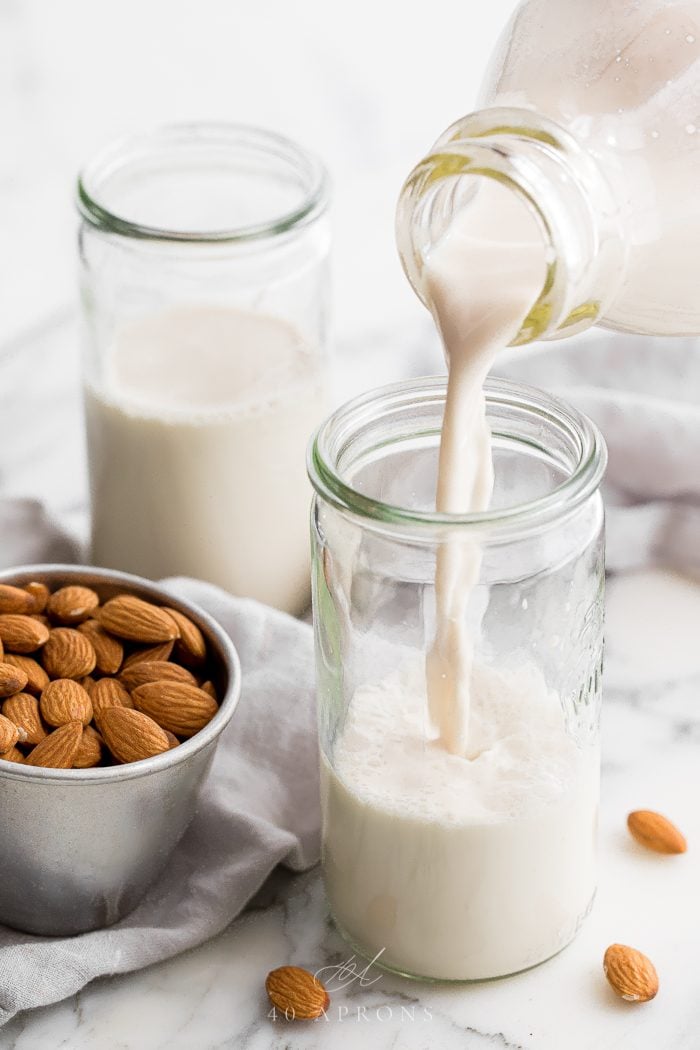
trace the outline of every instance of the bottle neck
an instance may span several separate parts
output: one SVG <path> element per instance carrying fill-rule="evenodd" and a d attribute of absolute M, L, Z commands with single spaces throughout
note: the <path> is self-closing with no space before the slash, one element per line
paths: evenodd
<path fill-rule="evenodd" d="M 564 337 L 586 328 L 604 318 L 623 281 L 626 267 L 626 243 L 615 198 L 596 160 L 563 128 L 532 110 L 493 108 L 476 112 L 455 123 L 442 135 L 426 158 L 410 174 L 402 190 L 397 209 L 396 236 L 403 267 L 416 293 L 426 303 L 423 269 L 431 249 L 449 227 L 455 212 L 470 208 L 478 180 L 490 178 L 519 195 L 537 219 L 547 251 L 547 275 L 540 296 L 525 320 L 513 345 L 520 345 L 536 339 Z"/>

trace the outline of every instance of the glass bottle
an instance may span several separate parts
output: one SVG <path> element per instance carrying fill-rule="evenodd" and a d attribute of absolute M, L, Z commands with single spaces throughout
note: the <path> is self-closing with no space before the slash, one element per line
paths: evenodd
<path fill-rule="evenodd" d="M 328 185 L 322 165 L 291 141 L 263 130 L 226 124 L 172 126 L 113 144 L 85 167 L 78 184 L 86 414 L 92 505 L 92 561 L 154 578 L 177 574 L 191 575 L 298 614 L 309 598 L 308 489 L 303 464 L 308 435 L 325 415 L 328 323 Z"/>
<path fill-rule="evenodd" d="M 496 486 L 491 510 L 473 515 L 438 514 L 433 509 L 438 450 L 446 393 L 445 379 L 416 380 L 369 393 L 338 410 L 318 431 L 309 453 L 309 474 L 316 493 L 312 509 L 313 587 L 321 759 L 324 875 L 333 917 L 355 950 L 389 968 L 413 976 L 451 980 L 491 978 L 524 969 L 548 958 L 573 938 L 594 895 L 598 792 L 604 568 L 602 502 L 597 489 L 607 460 L 602 437 L 591 422 L 553 397 L 509 382 L 486 382 L 487 417 L 493 433 Z M 483 550 L 481 578 L 469 606 L 469 630 L 477 641 L 474 673 L 481 697 L 471 720 L 473 754 L 468 761 L 448 753 L 432 733 L 425 698 L 424 659 L 435 633 L 435 568 L 438 549 L 449 541 L 478 542 Z"/>
<path fill-rule="evenodd" d="M 608 327 L 648 334 L 694 334 L 700 332 L 700 200 L 695 189 L 700 156 L 700 1 L 636 0 L 527 0 L 518 7 L 502 37 L 485 80 L 479 110 L 452 124 L 409 176 L 402 193 L 397 216 L 397 235 L 404 268 L 417 293 L 426 299 L 421 277 L 424 259 L 458 208 L 478 208 L 480 180 L 493 178 L 520 195 L 537 217 L 549 254 L 548 274 L 539 297 L 515 342 L 569 335 L 598 322 Z"/>

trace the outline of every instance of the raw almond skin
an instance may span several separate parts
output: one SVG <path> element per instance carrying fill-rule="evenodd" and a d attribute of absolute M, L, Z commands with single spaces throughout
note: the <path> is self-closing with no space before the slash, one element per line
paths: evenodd
<path fill-rule="evenodd" d="M 52 726 L 57 727 L 71 722 L 78 721 L 87 726 L 93 718 L 93 709 L 90 697 L 84 688 L 73 679 L 56 679 L 50 683 L 42 693 L 40 701 L 40 711 L 45 722 Z"/>
<path fill-rule="evenodd" d="M 93 646 L 85 635 L 72 628 L 59 627 L 52 630 L 42 652 L 42 661 L 44 668 L 51 678 L 81 678 L 92 673 L 96 664 L 96 655 Z"/>
<path fill-rule="evenodd" d="M 29 614 L 36 611 L 36 605 L 34 597 L 25 590 L 17 587 L 5 584 L 0 584 L 0 614 Z"/>
<path fill-rule="evenodd" d="M 20 692 L 27 686 L 28 680 L 28 676 L 25 671 L 11 663 L 9 659 L 10 653 L 6 662 L 0 663 L 0 698 L 8 697 Z"/>
<path fill-rule="evenodd" d="M 122 664 L 124 652 L 122 643 L 115 637 L 106 632 L 96 619 L 89 619 L 78 627 L 79 631 L 86 636 L 92 645 L 96 656 L 96 670 L 105 675 L 113 675 L 118 672 Z"/>
<path fill-rule="evenodd" d="M 651 961 L 642 953 L 628 946 L 613 943 L 605 952 L 603 967 L 608 981 L 617 994 L 628 1002 L 648 1002 L 656 996 L 659 986 L 658 975 Z"/>
<path fill-rule="evenodd" d="M 142 685 L 159 681 L 178 681 L 197 686 L 196 679 L 187 669 L 178 664 L 162 661 L 155 661 L 151 663 L 141 662 L 126 669 L 120 674 L 120 679 L 125 686 L 130 691 Z"/>
<path fill-rule="evenodd" d="M 35 745 L 41 742 L 47 735 L 46 731 L 40 718 L 39 703 L 35 697 L 27 693 L 20 693 L 4 701 L 2 708 L 2 714 L 20 728 L 25 735 L 25 743 Z"/>
<path fill-rule="evenodd" d="M 157 643 L 170 641 L 178 638 L 179 630 L 173 619 L 159 607 L 130 595 L 121 595 L 108 601 L 98 610 L 97 617 L 104 629 L 122 639 L 143 643 Z"/>
<path fill-rule="evenodd" d="M 4 715 L 0 715 L 0 753 L 4 753 L 12 749 L 18 742 L 20 738 L 20 734 L 18 726 Z"/>
<path fill-rule="evenodd" d="M 203 662 L 207 653 L 206 643 L 201 631 L 194 622 L 174 608 L 166 607 L 164 611 L 170 615 L 175 622 L 179 630 L 179 638 L 176 644 L 176 648 L 186 661 L 195 664 Z"/>
<path fill-rule="evenodd" d="M 23 689 L 24 691 L 39 695 L 49 682 L 49 678 L 42 666 L 33 658 L 16 654 L 8 653 L 5 658 L 5 663 L 9 664 L 21 671 L 26 675 L 27 681 Z"/>
<path fill-rule="evenodd" d="M 42 614 L 46 607 L 50 594 L 49 588 L 44 583 L 33 581 L 23 587 L 34 599 L 34 607 L 32 611 L 37 614 Z"/>
<path fill-rule="evenodd" d="M 45 737 L 31 752 L 25 761 L 27 765 L 42 767 L 70 769 L 73 764 L 82 739 L 83 727 L 80 721 L 73 721 L 58 728 Z"/>
<path fill-rule="evenodd" d="M 181 737 L 189 738 L 206 726 L 219 709 L 216 703 L 206 692 L 195 686 L 179 682 L 160 681 L 140 686 L 133 690 L 132 697 L 136 709 L 147 714 L 165 729 Z"/>
<path fill-rule="evenodd" d="M 86 768 L 92 768 L 100 763 L 102 756 L 102 736 L 91 726 L 86 726 L 83 731 L 81 741 L 73 763 L 73 768 L 81 769 Z"/>
<path fill-rule="evenodd" d="M 23 654 L 34 652 L 45 644 L 49 638 L 49 629 L 32 615 L 2 614 L 0 618 L 0 637 L 7 651 Z"/>
<path fill-rule="evenodd" d="M 100 718 L 100 729 L 106 745 L 114 757 L 124 763 L 136 762 L 170 750 L 170 742 L 164 730 L 152 719 L 142 712 L 121 707 L 112 707 L 103 711 Z"/>
<path fill-rule="evenodd" d="M 136 650 L 129 655 L 125 660 L 123 664 L 122 671 L 126 670 L 140 663 L 147 662 L 168 661 L 172 653 L 175 642 L 171 640 L 155 646 Z"/>
<path fill-rule="evenodd" d="M 114 678 L 104 678 L 94 683 L 90 691 L 90 695 L 95 720 L 98 721 L 102 713 L 107 709 L 113 707 L 120 707 L 132 709 L 134 705 L 129 693 L 121 682 Z"/>
<path fill-rule="evenodd" d="M 319 980 L 307 970 L 298 967 L 284 966 L 270 972 L 266 979 L 265 986 L 270 1001 L 284 1016 L 287 1020 L 309 1020 L 317 1018 L 323 1014 L 330 1004 L 330 999 L 325 989 Z"/>
<path fill-rule="evenodd" d="M 50 617 L 67 626 L 76 625 L 91 617 L 99 605 L 99 596 L 90 588 L 78 585 L 69 585 L 58 589 L 49 597 L 46 608 Z"/>
<path fill-rule="evenodd" d="M 628 828 L 633 837 L 642 845 L 656 852 L 664 854 L 681 854 L 687 852 L 687 843 L 685 838 L 678 828 L 662 815 L 648 810 L 631 811 L 627 819 Z"/>
<path fill-rule="evenodd" d="M 44 614 L 31 614 L 31 618 L 46 627 L 50 630 L 52 626 L 50 619 Z"/>
<path fill-rule="evenodd" d="M 5 753 L 0 753 L 0 759 L 10 762 L 21 764 L 25 762 L 25 757 L 15 746 Z"/>

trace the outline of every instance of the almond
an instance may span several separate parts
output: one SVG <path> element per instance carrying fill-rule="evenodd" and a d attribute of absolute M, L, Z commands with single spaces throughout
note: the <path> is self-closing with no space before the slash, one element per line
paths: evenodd
<path fill-rule="evenodd" d="M 52 629 L 42 652 L 42 664 L 51 678 L 81 678 L 92 673 L 96 663 L 95 651 L 87 637 L 75 629 L 63 627 Z"/>
<path fill-rule="evenodd" d="M 34 652 L 46 643 L 49 637 L 49 629 L 32 616 L 16 614 L 1 614 L 0 619 L 0 639 L 8 651 L 23 654 Z"/>
<path fill-rule="evenodd" d="M 218 703 L 218 698 L 216 690 L 212 682 L 210 681 L 205 681 L 201 686 L 202 691 L 206 692 L 210 696 Z"/>
<path fill-rule="evenodd" d="M 6 761 L 20 764 L 25 762 L 25 757 L 15 746 L 5 753 L 0 753 L 0 759 Z"/>
<path fill-rule="evenodd" d="M 124 662 L 122 670 L 126 670 L 139 663 L 145 662 L 168 661 L 172 653 L 174 646 L 174 641 L 172 640 L 152 647 L 137 649 L 128 656 Z"/>
<path fill-rule="evenodd" d="M 269 972 L 265 984 L 268 996 L 273 1006 L 280 1010 L 287 1020 L 308 1020 L 317 1018 L 323 1014 L 330 1004 L 330 999 L 323 985 L 312 973 L 299 967 L 285 966 Z"/>
<path fill-rule="evenodd" d="M 31 745 L 39 744 L 47 735 L 41 720 L 39 710 L 39 704 L 36 698 L 26 693 L 20 693 L 4 701 L 2 708 L 2 714 L 21 728 L 26 735 L 24 742 Z"/>
<path fill-rule="evenodd" d="M 79 631 L 86 636 L 92 645 L 96 655 L 96 667 L 99 672 L 106 675 L 113 675 L 118 672 L 122 664 L 124 652 L 122 643 L 116 638 L 105 631 L 96 619 L 89 619 L 78 627 Z"/>
<path fill-rule="evenodd" d="M 34 607 L 32 611 L 38 614 L 42 614 L 46 607 L 50 593 L 49 589 L 44 583 L 33 581 L 24 586 L 24 590 L 28 592 L 34 599 Z"/>
<path fill-rule="evenodd" d="M 162 727 L 181 737 L 191 737 L 208 723 L 218 710 L 217 704 L 207 693 L 195 686 L 186 683 L 161 681 L 140 686 L 131 693 L 136 709 L 149 715 Z"/>
<path fill-rule="evenodd" d="M 667 818 L 655 812 L 646 810 L 640 810 L 629 813 L 627 820 L 628 828 L 633 837 L 642 845 L 659 853 L 668 854 L 681 854 L 686 852 L 687 848 L 686 840 L 682 833 Z"/>
<path fill-rule="evenodd" d="M 165 732 L 169 742 L 170 749 L 179 746 L 180 742 L 178 738 L 172 733 L 168 730 L 165 730 Z"/>
<path fill-rule="evenodd" d="M 173 619 L 163 610 L 152 604 L 130 595 L 121 595 L 108 601 L 99 609 L 97 617 L 104 629 L 120 638 L 141 643 L 155 643 L 173 640 L 178 637 L 179 631 Z"/>
<path fill-rule="evenodd" d="M 38 696 L 49 683 L 49 678 L 42 666 L 33 658 L 16 654 L 8 653 L 4 659 L 6 664 L 9 664 L 26 675 L 27 681 L 23 689 Z"/>
<path fill-rule="evenodd" d="M 17 587 L 5 584 L 0 584 L 0 614 L 28 614 L 36 611 L 36 605 L 34 597 L 25 590 Z"/>
<path fill-rule="evenodd" d="M 72 767 L 81 742 L 83 729 L 81 722 L 72 721 L 56 729 L 47 736 L 35 747 L 26 759 L 26 764 L 33 766 L 68 769 Z"/>
<path fill-rule="evenodd" d="M 608 981 L 617 994 L 627 1001 L 636 1002 L 647 1002 L 656 996 L 659 986 L 658 975 L 651 961 L 642 953 L 628 946 L 613 943 L 605 952 L 603 967 Z"/>
<path fill-rule="evenodd" d="M 50 630 L 52 626 L 50 619 L 46 615 L 42 614 L 31 614 L 31 618 L 42 625 L 46 627 Z"/>
<path fill-rule="evenodd" d="M 84 688 L 72 679 L 57 679 L 49 683 L 42 694 L 40 701 L 40 711 L 45 722 L 52 726 L 60 726 L 76 720 L 87 726 L 93 718 L 93 710 L 90 697 Z"/>
<path fill-rule="evenodd" d="M 197 664 L 202 662 L 206 657 L 207 651 L 205 639 L 199 627 L 190 619 L 178 610 L 166 606 L 164 610 L 173 618 L 179 630 L 179 636 L 176 646 L 179 653 L 185 658 L 186 662 Z"/>
<path fill-rule="evenodd" d="M 102 712 L 108 708 L 115 707 L 133 708 L 134 704 L 129 693 L 121 682 L 114 678 L 106 677 L 93 684 L 90 693 L 95 720 L 98 721 Z"/>
<path fill-rule="evenodd" d="M 60 588 L 49 596 L 46 608 L 49 615 L 64 625 L 77 625 L 92 616 L 99 605 L 99 596 L 90 588 L 78 585 L 69 585 Z"/>
<path fill-rule="evenodd" d="M 3 715 L 0 715 L 0 753 L 5 753 L 14 747 L 20 739 L 20 732 L 16 724 Z M 25 738 L 27 734 L 22 734 Z"/>
<path fill-rule="evenodd" d="M 114 757 L 124 763 L 134 762 L 151 757 L 169 750 L 170 742 L 164 730 L 144 713 L 121 707 L 112 707 L 103 711 L 100 720 L 100 728 L 105 742 Z"/>
<path fill-rule="evenodd" d="M 88 725 L 84 728 L 80 744 L 73 763 L 73 768 L 90 768 L 98 765 L 102 757 L 102 737 L 93 727 Z"/>
<path fill-rule="evenodd" d="M 11 654 L 8 654 L 6 662 L 0 663 L 0 698 L 7 697 L 22 691 L 26 686 L 28 682 L 28 676 L 26 672 L 9 661 Z"/>
<path fill-rule="evenodd" d="M 120 679 L 127 689 L 131 690 L 137 687 L 148 683 L 160 681 L 175 681 L 184 682 L 196 686 L 196 681 L 193 675 L 185 668 L 178 664 L 162 661 L 155 661 L 150 663 L 142 662 L 125 669 L 120 676 Z"/>

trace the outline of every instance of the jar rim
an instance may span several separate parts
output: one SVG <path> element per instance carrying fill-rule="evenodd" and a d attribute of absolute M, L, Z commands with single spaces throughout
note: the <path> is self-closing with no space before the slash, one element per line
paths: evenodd
<path fill-rule="evenodd" d="M 496 407 L 526 410 L 539 416 L 546 423 L 565 429 L 577 444 L 577 462 L 567 478 L 546 494 L 529 501 L 494 510 L 461 514 L 411 510 L 364 495 L 342 479 L 338 469 L 339 458 L 359 429 L 376 418 L 380 409 L 396 409 L 410 405 L 445 404 L 447 377 L 435 376 L 410 380 L 378 388 L 353 399 L 339 408 L 322 423 L 313 436 L 308 448 L 307 467 L 309 477 L 316 494 L 340 511 L 368 520 L 379 529 L 408 531 L 415 538 L 447 529 L 486 531 L 495 537 L 512 539 L 514 534 L 528 533 L 567 515 L 597 491 L 607 466 L 607 449 L 602 435 L 591 419 L 559 398 L 534 387 L 504 379 L 489 377 L 484 385 L 487 407 Z"/>
<path fill-rule="evenodd" d="M 253 125 L 231 122 L 191 122 L 168 124 L 144 133 L 123 137 L 109 144 L 94 156 L 79 172 L 76 188 L 76 202 L 79 213 L 86 222 L 100 230 L 136 239 L 185 242 L 200 244 L 248 242 L 277 236 L 307 225 L 326 210 L 329 200 L 329 178 L 326 168 L 319 159 L 286 136 Z M 100 199 L 108 180 L 129 166 L 154 160 L 164 148 L 205 149 L 215 147 L 227 149 L 246 148 L 270 159 L 276 159 L 304 181 L 299 203 L 265 221 L 203 230 L 195 230 L 150 224 L 130 219 Z"/>

